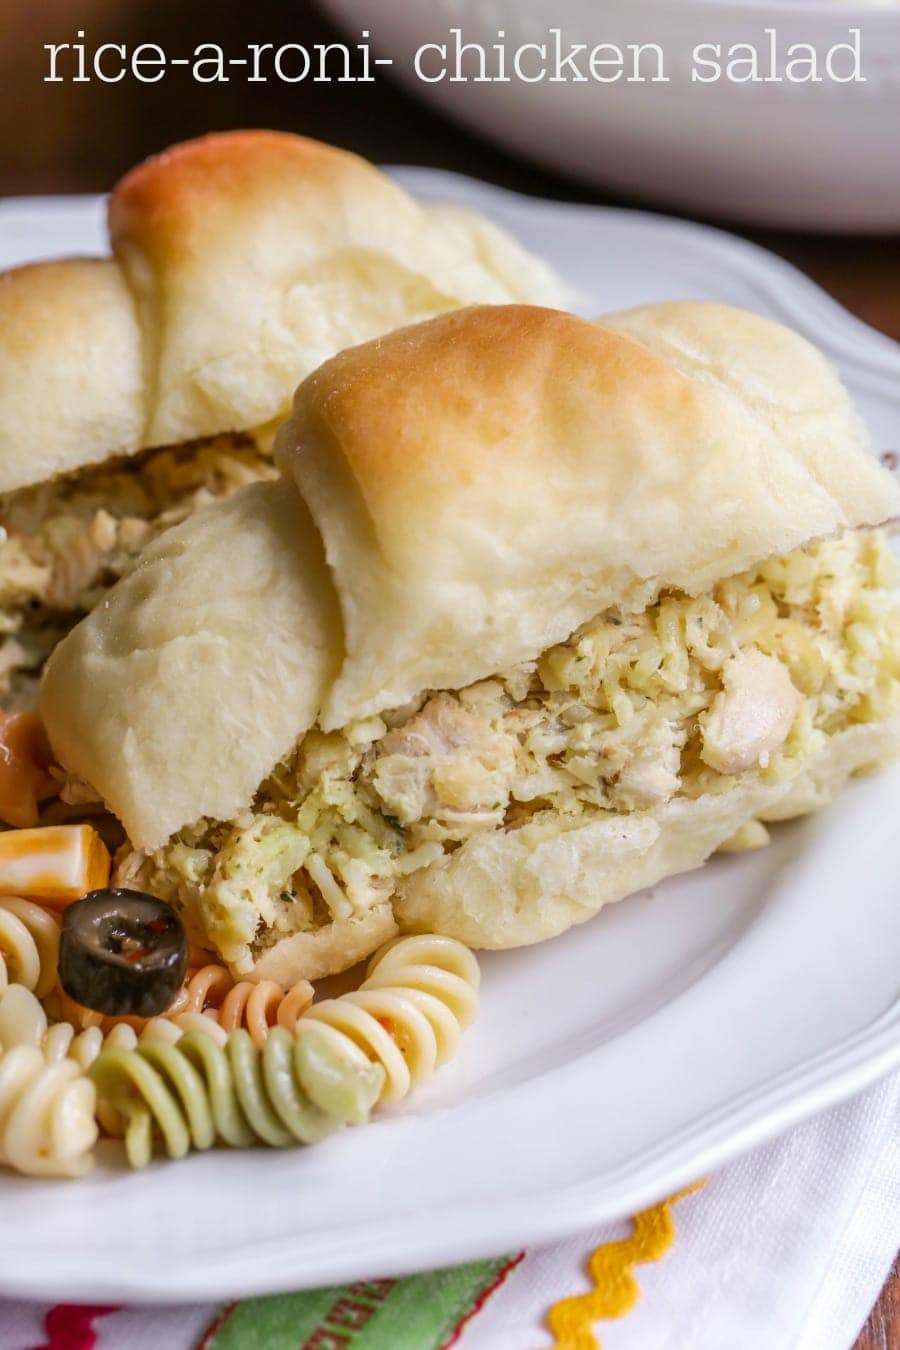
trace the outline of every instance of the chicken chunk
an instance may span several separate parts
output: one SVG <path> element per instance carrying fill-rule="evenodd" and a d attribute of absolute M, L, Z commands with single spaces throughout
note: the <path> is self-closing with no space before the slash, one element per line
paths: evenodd
<path fill-rule="evenodd" d="M 619 774 L 614 793 L 617 807 L 632 811 L 649 808 L 669 800 L 679 790 L 681 748 L 684 738 L 672 722 L 665 718 L 657 718 L 650 726 Z"/>
<path fill-rule="evenodd" d="M 711 767 L 722 774 L 735 775 L 767 761 L 766 757 L 783 745 L 801 705 L 802 697 L 792 683 L 788 670 L 780 661 L 755 649 L 748 649 L 728 659 L 722 670 L 724 689 L 716 695 L 707 714 L 702 719 L 702 759 Z"/>
<path fill-rule="evenodd" d="M 514 746 L 510 737 L 494 730 L 488 721 L 465 710 L 456 699 L 442 693 L 432 698 L 404 725 L 389 732 L 380 743 L 373 783 L 387 810 L 405 825 L 429 816 L 441 817 L 458 812 L 495 812 L 505 805 L 515 765 Z"/>

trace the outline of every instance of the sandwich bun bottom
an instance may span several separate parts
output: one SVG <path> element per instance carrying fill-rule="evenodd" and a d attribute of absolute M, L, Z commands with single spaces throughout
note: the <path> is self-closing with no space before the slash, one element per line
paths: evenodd
<path fill-rule="evenodd" d="M 456 938 L 475 948 L 501 949 L 538 943 L 594 916 L 602 908 L 670 877 L 699 867 L 744 824 L 751 820 L 780 821 L 817 811 L 831 802 L 852 775 L 875 768 L 900 755 L 900 717 L 888 722 L 854 726 L 836 735 L 793 782 L 767 785 L 756 774 L 718 794 L 692 799 L 674 799 L 656 810 L 596 820 L 567 830 L 558 820 L 527 825 L 513 833 L 476 836 L 452 854 L 402 882 L 393 906 L 402 931 L 432 931 Z"/>

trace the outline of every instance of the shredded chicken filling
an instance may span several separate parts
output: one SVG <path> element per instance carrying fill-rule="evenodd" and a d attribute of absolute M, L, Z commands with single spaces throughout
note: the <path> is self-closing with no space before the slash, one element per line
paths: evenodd
<path fill-rule="evenodd" d="M 338 733 L 312 729 L 261 787 L 251 808 L 231 822 L 199 820 L 150 857 L 130 851 L 120 861 L 119 878 L 179 904 L 193 929 L 240 971 L 278 938 L 349 918 L 389 899 L 400 878 L 439 859 L 480 831 L 514 829 L 528 821 L 575 826 L 593 814 L 652 811 L 675 796 L 721 791 L 747 772 L 776 783 L 794 778 L 832 735 L 854 723 L 886 719 L 900 706 L 900 605 L 895 594 L 898 567 L 882 532 L 862 530 L 774 559 L 697 597 L 669 591 L 642 614 L 608 610 L 535 660 L 461 690 L 429 692 L 406 707 L 350 724 Z"/>
<path fill-rule="evenodd" d="M 143 548 L 156 536 L 205 505 L 250 482 L 276 475 L 270 458 L 249 436 L 235 435 L 163 450 L 87 470 L 0 497 L 0 698 L 6 707 L 31 706 L 43 663 L 63 635 L 100 601 L 110 586 L 133 567 Z"/>

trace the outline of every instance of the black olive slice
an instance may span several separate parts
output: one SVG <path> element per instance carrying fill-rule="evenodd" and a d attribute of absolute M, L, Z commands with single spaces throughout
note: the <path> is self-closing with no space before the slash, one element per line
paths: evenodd
<path fill-rule="evenodd" d="M 170 1007 L 184 980 L 188 959 L 188 944 L 181 920 L 169 905 L 150 895 L 127 889 L 106 888 L 92 892 L 67 907 L 63 912 L 59 959 L 59 981 L 66 994 L 84 1006 L 105 1015 L 151 1017 L 162 1014 Z"/>

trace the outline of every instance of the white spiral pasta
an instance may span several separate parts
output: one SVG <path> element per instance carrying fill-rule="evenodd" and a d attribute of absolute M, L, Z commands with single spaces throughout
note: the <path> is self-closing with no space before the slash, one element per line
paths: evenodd
<path fill-rule="evenodd" d="M 0 898 L 0 994 L 13 982 L 24 985 L 42 999 L 52 990 L 56 982 L 60 931 L 56 916 L 43 907 L 23 898 L 9 896 Z"/>
<path fill-rule="evenodd" d="M 437 1068 L 456 1054 L 462 1032 L 475 1018 L 478 1003 L 479 969 L 473 953 L 456 939 L 432 935 L 397 938 L 380 949 L 370 961 L 366 979 L 358 990 L 314 1005 L 298 1021 L 297 1035 L 326 1035 L 332 1047 L 353 1062 L 379 1062 L 385 1070 L 385 1081 L 379 1101 L 383 1103 L 397 1102 L 430 1077 Z"/>
<path fill-rule="evenodd" d="M 92 1150 L 98 1136 L 96 1118 L 96 1089 L 76 1060 L 66 1058 L 60 1049 L 66 1038 L 54 1035 L 57 1029 L 48 1027 L 45 1011 L 34 994 L 22 984 L 9 984 L 0 995 L 0 1162 L 28 1175 L 68 1177 L 82 1176 L 93 1164 Z M 73 1029 L 64 1027 L 70 1041 Z"/>
<path fill-rule="evenodd" d="M 34 993 L 23 984 L 9 984 L 0 994 L 0 1054 L 24 1045 L 43 1051 L 48 1022 L 44 1008 Z"/>
<path fill-rule="evenodd" d="M 73 1060 L 49 1061 L 40 1049 L 22 1044 L 0 1055 L 0 1161 L 26 1175 L 72 1177 L 83 1175 L 93 1164 L 92 1150 L 99 1133 L 95 1118 L 96 1088 Z"/>

